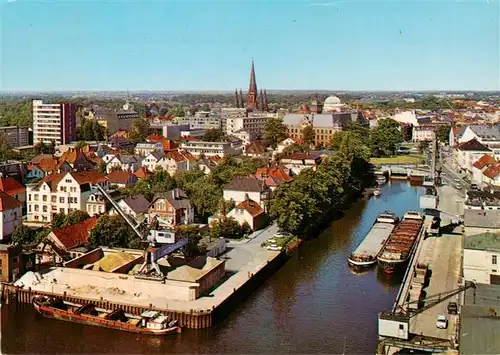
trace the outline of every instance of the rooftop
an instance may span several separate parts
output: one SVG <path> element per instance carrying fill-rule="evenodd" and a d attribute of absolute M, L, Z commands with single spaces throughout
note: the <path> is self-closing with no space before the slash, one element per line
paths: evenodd
<path fill-rule="evenodd" d="M 491 152 L 491 150 L 486 146 L 474 138 L 474 139 L 469 140 L 469 141 L 458 144 L 457 149 L 464 151 L 478 151 Z"/>
<path fill-rule="evenodd" d="M 486 232 L 479 234 L 465 237 L 464 242 L 464 249 L 478 250 L 495 251 L 500 251 L 500 233 L 494 233 Z"/>

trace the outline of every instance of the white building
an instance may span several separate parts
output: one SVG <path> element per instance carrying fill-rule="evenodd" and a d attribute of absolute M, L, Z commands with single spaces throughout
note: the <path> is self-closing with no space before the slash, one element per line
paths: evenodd
<path fill-rule="evenodd" d="M 463 268 L 463 273 L 465 281 L 472 281 L 477 283 L 490 284 L 500 284 L 500 269 L 499 265 L 500 261 L 500 234 L 488 232 L 465 237 L 464 241 Z"/>
<path fill-rule="evenodd" d="M 285 148 L 287 147 L 295 144 L 304 145 L 304 143 L 301 139 L 295 138 L 291 138 L 289 137 L 278 143 L 276 152 L 278 153 L 282 153 Z"/>
<path fill-rule="evenodd" d="M 463 131 L 459 133 L 458 139 L 458 143 L 463 143 L 475 139 L 484 145 L 491 149 L 496 158 L 500 160 L 500 124 L 493 125 L 474 125 L 464 126 Z"/>
<path fill-rule="evenodd" d="M 472 168 L 474 163 L 482 156 L 486 154 L 492 154 L 492 151 L 487 147 L 475 139 L 461 143 L 460 143 L 454 148 L 453 153 L 453 161 L 456 168 L 462 172 L 468 174 L 470 178 L 472 178 L 473 172 Z"/>
<path fill-rule="evenodd" d="M 218 156 L 223 157 L 229 155 L 236 155 L 242 152 L 235 150 L 230 142 L 216 142 L 194 141 L 186 141 L 181 144 L 181 148 L 185 150 L 189 153 L 196 156 L 204 155 L 207 156 Z"/>
<path fill-rule="evenodd" d="M 147 143 L 137 143 L 137 144 L 134 150 L 135 154 L 145 157 L 151 153 L 158 151 L 163 151 L 163 144 L 160 142 L 149 142 Z"/>
<path fill-rule="evenodd" d="M 227 201 L 233 200 L 237 204 L 244 201 L 250 200 L 254 201 L 263 208 L 266 209 L 265 202 L 270 199 L 271 189 L 262 181 L 253 176 L 236 176 L 232 181 L 223 187 L 223 198 Z"/>
<path fill-rule="evenodd" d="M 149 154 L 143 159 L 141 163 L 143 167 L 147 168 L 149 171 L 154 172 L 162 158 L 166 155 L 163 151 L 156 151 Z"/>
<path fill-rule="evenodd" d="M 69 143 L 76 140 L 76 115 L 77 107 L 75 103 L 55 104 L 43 103 L 43 100 L 33 100 L 33 137 L 35 144 L 39 142 L 48 143 L 54 142 L 57 145 Z"/>
<path fill-rule="evenodd" d="M 49 174 L 39 182 L 35 184 L 27 185 L 27 221 L 38 223 L 50 223 L 54 213 L 67 213 L 77 210 L 86 210 L 86 203 L 88 198 L 92 192 L 92 185 L 99 184 L 108 189 L 108 182 L 105 176 L 95 171 L 86 171 L 84 172 L 69 172 Z"/>
<path fill-rule="evenodd" d="M 414 126 L 412 132 L 412 141 L 414 142 L 431 141 L 435 139 L 436 135 L 435 126 L 433 125 L 422 125 L 418 126 Z"/>
<path fill-rule="evenodd" d="M 189 124 L 190 129 L 201 129 L 205 130 L 212 129 L 221 129 L 221 119 L 220 112 L 212 111 L 197 111 L 194 115 L 182 117 L 176 117 L 175 120 L 178 124 Z"/>
<path fill-rule="evenodd" d="M 113 168 L 118 167 L 122 170 L 131 172 L 135 172 L 137 170 L 141 167 L 141 157 L 133 155 L 124 155 L 118 154 L 108 161 L 106 165 L 106 172 L 109 174 Z"/>
<path fill-rule="evenodd" d="M 409 110 L 411 111 L 398 112 L 391 118 L 401 124 L 402 123 L 409 124 L 414 126 L 418 125 L 418 122 L 416 114 L 414 110 Z"/>
<path fill-rule="evenodd" d="M 484 172 L 492 165 L 498 164 L 493 155 L 485 154 L 481 157 L 476 161 L 475 161 L 472 167 L 472 182 L 477 184 L 478 186 L 483 187 L 484 183 Z"/>
<path fill-rule="evenodd" d="M 6 193 L 0 191 L 0 240 L 2 240 L 13 233 L 14 229 L 17 225 L 21 223 L 22 219 L 22 203 L 13 197 Z"/>
<path fill-rule="evenodd" d="M 237 132 L 244 131 L 251 135 L 256 136 L 262 135 L 264 131 L 265 124 L 269 118 L 275 117 L 275 114 L 264 112 L 249 112 L 248 116 L 228 117 L 226 120 L 226 131 L 225 131 L 227 135 L 233 135 Z"/>

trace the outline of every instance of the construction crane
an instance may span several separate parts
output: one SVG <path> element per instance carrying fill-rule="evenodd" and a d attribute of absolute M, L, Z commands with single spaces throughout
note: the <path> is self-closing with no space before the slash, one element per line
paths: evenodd
<path fill-rule="evenodd" d="M 162 272 L 157 262 L 161 258 L 168 255 L 177 250 L 185 248 L 188 243 L 188 238 L 184 238 L 172 244 L 158 245 L 156 238 L 153 236 L 158 234 L 157 225 L 159 224 L 154 221 L 148 225 L 146 222 L 146 224 L 138 223 L 122 210 L 120 206 L 113 199 L 101 185 L 96 184 L 92 187 L 96 189 L 108 200 L 118 213 L 127 223 L 141 240 L 141 241 L 149 243 L 145 250 L 144 261 L 135 277 L 142 278 L 146 278 L 161 281 L 165 280 L 165 276 Z M 153 237 L 148 238 L 148 236 L 152 230 Z"/>
<path fill-rule="evenodd" d="M 423 312 L 432 307 L 454 296 L 471 288 L 476 288 L 476 284 L 474 282 L 466 281 L 465 285 L 453 290 L 447 291 L 432 295 L 426 296 L 424 300 L 418 300 L 413 301 L 404 303 L 398 306 L 395 312 L 400 316 L 405 316 L 412 317 L 418 314 Z M 410 305 L 415 304 L 419 304 L 423 302 L 424 301 L 424 306 L 417 309 L 411 309 Z"/>

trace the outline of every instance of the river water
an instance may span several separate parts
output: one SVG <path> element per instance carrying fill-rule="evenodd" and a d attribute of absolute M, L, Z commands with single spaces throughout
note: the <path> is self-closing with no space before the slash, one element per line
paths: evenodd
<path fill-rule="evenodd" d="M 23 306 L 18 309 L 13 305 L 1 308 L 1 353 L 123 353 L 127 354 L 140 353 L 324 353 L 374 354 L 377 343 L 377 313 L 391 307 L 397 293 L 401 278 L 397 276 L 389 280 L 375 269 L 359 274 L 352 273 L 347 265 L 347 258 L 368 232 L 378 213 L 390 210 L 401 216 L 408 210 L 417 210 L 422 188 L 409 186 L 406 182 L 393 182 L 383 187 L 381 196 L 356 203 L 347 211 L 342 219 L 335 221 L 316 238 L 303 244 L 292 258 L 223 321 L 212 328 L 200 331 L 187 329 L 180 335 L 164 338 L 155 338 L 42 318 L 28 306 Z"/>

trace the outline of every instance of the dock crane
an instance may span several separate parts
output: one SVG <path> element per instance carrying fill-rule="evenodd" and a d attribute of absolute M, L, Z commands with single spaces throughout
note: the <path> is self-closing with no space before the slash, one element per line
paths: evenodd
<path fill-rule="evenodd" d="M 188 239 L 184 238 L 172 244 L 168 244 L 160 245 L 154 237 L 148 237 L 151 231 L 156 231 L 158 224 L 156 219 L 148 225 L 145 223 L 138 223 L 130 218 L 121 208 L 100 184 L 94 184 L 92 187 L 99 191 L 111 204 L 122 218 L 123 218 L 141 240 L 142 241 L 148 243 L 148 245 L 145 250 L 144 261 L 139 270 L 136 276 L 138 278 L 145 278 L 160 281 L 164 280 L 165 276 L 159 267 L 157 260 L 177 250 L 185 248 L 188 243 Z"/>

